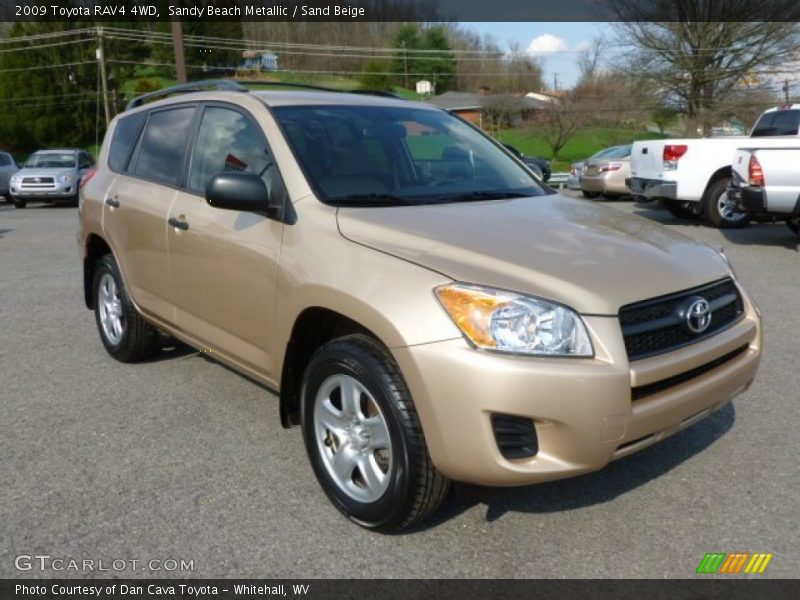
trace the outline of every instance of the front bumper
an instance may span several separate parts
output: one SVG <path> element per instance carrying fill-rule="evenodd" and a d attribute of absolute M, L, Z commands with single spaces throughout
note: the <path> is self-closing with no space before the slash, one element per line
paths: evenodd
<path fill-rule="evenodd" d="M 75 182 L 70 184 L 57 184 L 52 187 L 46 188 L 42 187 L 38 188 L 33 188 L 16 185 L 11 185 L 9 190 L 11 195 L 17 198 L 28 200 L 36 200 L 49 201 L 66 200 L 75 198 L 77 193 L 78 187 Z"/>
<path fill-rule="evenodd" d="M 728 402 L 752 383 L 760 360 L 761 344 L 760 318 L 745 297 L 746 313 L 742 320 L 717 335 L 677 351 L 628 364 L 618 320 L 613 317 L 585 317 L 597 355 L 592 359 L 558 359 L 503 355 L 473 349 L 461 339 L 392 350 L 407 380 L 419 414 L 431 457 L 438 469 L 455 480 L 485 485 L 524 485 L 572 476 L 600 469 L 611 461 L 637 451 L 687 427 Z M 530 458 L 508 459 L 499 450 L 492 424 L 491 414 L 513 415 L 533 419 L 538 439 L 538 452 Z M 633 402 L 631 388 L 662 381 L 711 362 L 743 346 L 747 349 L 729 361 L 694 378 Z"/>
<path fill-rule="evenodd" d="M 649 199 L 665 198 L 666 199 L 677 199 L 677 183 L 659 180 L 632 177 L 625 180 L 633 195 L 642 196 Z"/>

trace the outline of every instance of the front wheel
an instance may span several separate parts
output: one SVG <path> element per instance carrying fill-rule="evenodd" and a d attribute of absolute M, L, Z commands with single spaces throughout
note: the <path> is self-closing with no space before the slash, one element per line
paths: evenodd
<path fill-rule="evenodd" d="M 23 209 L 27 206 L 27 202 L 26 200 L 14 197 L 12 201 L 14 205 L 17 209 Z"/>
<path fill-rule="evenodd" d="M 797 235 L 800 235 L 800 218 L 796 218 L 786 222 L 787 227 L 794 233 Z"/>
<path fill-rule="evenodd" d="M 367 335 L 350 335 L 330 342 L 315 352 L 304 374 L 302 390 L 302 427 L 307 452 L 316 477 L 331 501 L 346 517 L 366 528 L 386 532 L 399 531 L 423 520 L 439 507 L 449 489 L 449 480 L 434 467 L 428 454 L 422 430 L 412 399 L 400 372 L 389 352 Z"/>
<path fill-rule="evenodd" d="M 748 213 L 741 211 L 736 207 L 735 202 L 728 197 L 727 190 L 730 182 L 730 178 L 725 178 L 716 182 L 709 187 L 703 198 L 703 208 L 706 220 L 711 225 L 718 228 L 740 228 L 746 226 L 750 220 L 750 216 Z"/>
<path fill-rule="evenodd" d="M 590 199 L 596 198 L 600 195 L 598 192 L 594 192 L 583 190 L 582 189 L 582 193 L 583 197 Z"/>
<path fill-rule="evenodd" d="M 159 333 L 139 315 L 125 287 L 116 262 L 111 255 L 105 255 L 99 260 L 95 270 L 93 282 L 94 303 L 96 322 L 103 344 L 111 356 L 122 362 L 136 362 L 150 357 L 160 348 Z"/>

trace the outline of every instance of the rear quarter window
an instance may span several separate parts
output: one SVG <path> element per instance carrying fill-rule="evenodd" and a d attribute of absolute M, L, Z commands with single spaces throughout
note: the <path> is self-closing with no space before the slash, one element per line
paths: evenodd
<path fill-rule="evenodd" d="M 109 151 L 108 163 L 111 170 L 117 172 L 124 172 L 127 166 L 130 155 L 136 143 L 147 116 L 146 112 L 141 112 L 130 116 L 122 118 L 118 121 L 113 134 Z"/>
<path fill-rule="evenodd" d="M 161 110 L 151 113 L 144 130 L 137 155 L 135 159 L 136 164 L 131 170 L 136 176 L 170 185 L 177 185 L 182 172 L 183 162 L 187 146 L 187 138 L 195 112 L 194 106 Z"/>

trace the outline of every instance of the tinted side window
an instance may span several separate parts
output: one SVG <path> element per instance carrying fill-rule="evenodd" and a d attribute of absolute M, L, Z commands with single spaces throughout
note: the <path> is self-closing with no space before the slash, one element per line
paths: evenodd
<path fill-rule="evenodd" d="M 11 161 L 9 155 L 0 153 L 0 166 L 7 166 L 11 165 Z"/>
<path fill-rule="evenodd" d="M 146 119 L 146 113 L 138 113 L 128 117 L 122 118 L 117 123 L 112 139 L 108 157 L 109 167 L 116 172 L 123 172 L 125 169 L 132 150 L 135 145 L 142 127 Z"/>
<path fill-rule="evenodd" d="M 775 132 L 773 135 L 781 136 L 788 135 L 797 135 L 800 124 L 800 111 L 795 110 L 779 111 L 776 115 L 773 125 Z"/>
<path fill-rule="evenodd" d="M 191 125 L 195 109 L 194 107 L 180 107 L 151 113 L 142 136 L 135 167 L 132 171 L 138 176 L 172 185 L 177 185 L 186 149 L 188 131 Z"/>
<path fill-rule="evenodd" d="M 190 190 L 203 194 L 212 176 L 223 171 L 247 171 L 263 176 L 269 188 L 275 172 L 275 168 L 269 168 L 273 162 L 264 138 L 259 128 L 249 119 L 237 111 L 218 107 L 208 107 L 204 111 L 191 164 L 187 186 Z"/>
<path fill-rule="evenodd" d="M 752 132 L 750 137 L 793 135 L 797 135 L 800 128 L 800 110 L 783 110 L 765 114 L 757 123 Z"/>

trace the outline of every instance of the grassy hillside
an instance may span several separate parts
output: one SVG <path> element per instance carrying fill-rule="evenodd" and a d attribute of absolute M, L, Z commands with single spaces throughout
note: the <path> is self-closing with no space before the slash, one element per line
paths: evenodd
<path fill-rule="evenodd" d="M 600 127 L 587 127 L 570 140 L 561 151 L 560 160 L 553 163 L 557 170 L 568 170 L 570 162 L 584 159 L 602 149 L 610 146 L 624 144 L 639 140 L 658 139 L 663 139 L 669 136 L 652 132 Z M 518 128 L 502 131 L 498 137 L 500 141 L 513 145 L 526 155 L 535 156 L 551 157 L 551 151 L 544 138 L 535 128 Z"/>

